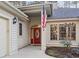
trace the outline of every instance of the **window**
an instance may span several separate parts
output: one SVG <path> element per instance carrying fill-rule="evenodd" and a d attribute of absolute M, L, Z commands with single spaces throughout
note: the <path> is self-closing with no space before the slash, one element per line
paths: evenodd
<path fill-rule="evenodd" d="M 50 26 L 51 36 L 51 40 L 57 40 L 57 24 L 54 24 Z"/>
<path fill-rule="evenodd" d="M 19 35 L 22 35 L 22 25 L 23 24 L 19 23 Z"/>
<path fill-rule="evenodd" d="M 71 40 L 75 40 L 76 38 L 76 24 L 72 23 L 67 23 L 69 24 L 66 23 L 64 24 L 60 24 L 59 27 L 59 40 L 66 40 L 64 39 L 68 40 L 66 39 Z"/>
<path fill-rule="evenodd" d="M 50 39 L 53 40 L 57 40 L 57 37 L 60 38 L 58 40 L 76 40 L 76 24 L 74 23 L 65 23 L 61 24 L 55 24 L 50 25 L 50 35 L 51 35 Z M 58 33 L 60 35 L 57 35 L 57 31 Z M 59 27 L 57 27 L 57 25 L 59 25 Z M 59 31 L 58 29 L 59 28 Z M 59 36 L 60 37 L 58 37 L 58 36 Z"/>
<path fill-rule="evenodd" d="M 64 24 L 59 24 L 59 40 L 65 40 L 66 38 L 66 25 Z"/>
<path fill-rule="evenodd" d="M 68 36 L 70 40 L 75 40 L 76 38 L 76 24 L 74 23 L 70 23 L 68 29 Z"/>

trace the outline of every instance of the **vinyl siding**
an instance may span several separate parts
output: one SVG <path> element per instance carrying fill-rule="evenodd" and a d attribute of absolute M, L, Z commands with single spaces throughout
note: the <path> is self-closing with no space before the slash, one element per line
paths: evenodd
<path fill-rule="evenodd" d="M 28 21 L 24 22 L 25 21 L 18 20 L 20 21 L 18 22 L 22 24 L 22 35 L 19 35 L 18 38 L 19 38 L 18 41 L 19 45 L 17 46 L 20 48 L 24 47 L 29 44 L 28 40 L 29 42 L 29 35 L 28 37 L 29 33 Z M 18 29 L 18 31 L 19 31 L 19 30 Z M 19 33 L 18 32 L 18 34 L 19 34 Z"/>
<path fill-rule="evenodd" d="M 9 49 L 9 53 L 12 54 L 16 52 L 14 51 L 18 49 L 17 44 L 18 37 L 17 36 L 17 25 L 15 24 L 14 26 L 13 21 L 13 17 L 15 16 L 5 10 L 0 8 L 0 16 L 2 16 L 8 19 L 9 21 L 9 42 L 8 40 L 9 44 L 9 47 L 8 45 Z"/>

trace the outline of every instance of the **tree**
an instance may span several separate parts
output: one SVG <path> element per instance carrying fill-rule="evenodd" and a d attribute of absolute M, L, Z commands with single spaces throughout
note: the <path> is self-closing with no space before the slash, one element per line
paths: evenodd
<path fill-rule="evenodd" d="M 70 8 L 70 1 L 64 1 L 64 7 Z"/>
<path fill-rule="evenodd" d="M 77 1 L 72 1 L 72 5 L 73 3 L 77 9 Z"/>

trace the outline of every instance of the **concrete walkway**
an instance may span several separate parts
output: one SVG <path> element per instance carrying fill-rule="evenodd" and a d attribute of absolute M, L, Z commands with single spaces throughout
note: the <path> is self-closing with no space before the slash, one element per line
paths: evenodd
<path fill-rule="evenodd" d="M 52 58 L 52 57 L 45 54 L 44 51 L 43 52 L 40 48 L 40 46 L 27 46 L 27 47 L 20 49 L 18 53 L 14 54 L 15 55 L 6 56 L 6 58 Z"/>

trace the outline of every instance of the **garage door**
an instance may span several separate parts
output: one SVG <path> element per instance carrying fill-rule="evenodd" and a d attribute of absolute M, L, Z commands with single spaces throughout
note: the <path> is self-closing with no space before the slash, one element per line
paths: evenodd
<path fill-rule="evenodd" d="M 7 53 L 8 48 L 7 50 L 7 45 L 8 39 L 7 41 L 8 37 L 8 30 L 7 32 L 8 28 L 7 24 L 8 24 L 6 19 L 0 18 L 0 57 L 5 56 Z"/>

